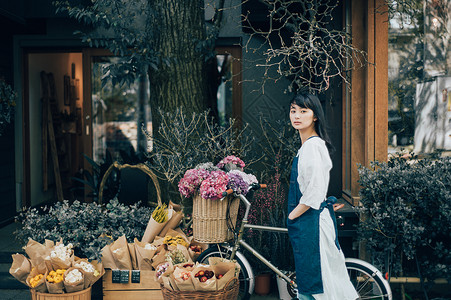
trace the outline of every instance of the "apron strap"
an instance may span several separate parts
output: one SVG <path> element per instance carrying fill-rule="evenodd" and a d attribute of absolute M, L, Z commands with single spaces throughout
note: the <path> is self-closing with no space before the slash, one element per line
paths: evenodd
<path fill-rule="evenodd" d="M 326 200 L 322 202 L 319 211 L 320 209 L 320 213 L 321 213 L 323 209 L 327 207 L 328 210 L 333 221 L 336 236 L 335 237 L 335 245 L 337 246 L 338 250 L 340 250 L 340 246 L 339 244 L 338 237 L 337 224 L 334 210 L 333 209 L 333 204 L 337 203 L 337 201 L 336 197 L 332 196 L 329 196 Z"/>

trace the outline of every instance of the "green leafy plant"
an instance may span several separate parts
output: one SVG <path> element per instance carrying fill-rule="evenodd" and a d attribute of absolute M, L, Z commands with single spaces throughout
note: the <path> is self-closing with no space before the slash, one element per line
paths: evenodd
<path fill-rule="evenodd" d="M 361 205 L 358 209 L 362 216 L 358 226 L 359 235 L 372 255 L 374 262 L 378 267 L 383 269 L 385 259 L 391 258 L 392 276 L 399 276 L 418 275 L 418 270 L 423 277 L 431 280 L 439 277 L 451 279 L 451 232 L 443 229 L 444 224 L 451 224 L 451 157 L 416 159 L 418 158 L 407 159 L 397 156 L 386 162 L 373 162 L 370 168 L 359 165 Z"/>
<path fill-rule="evenodd" d="M 15 233 L 17 239 L 25 245 L 30 237 L 31 238 L 43 244 L 46 239 L 57 241 L 62 239 L 65 244 L 72 243 L 75 248 L 75 254 L 80 257 L 86 257 L 89 259 L 101 259 L 101 249 L 124 234 L 129 242 L 133 242 L 135 237 L 141 240 L 151 214 L 152 209 L 147 207 L 140 206 L 140 203 L 128 206 L 121 204 L 117 199 L 113 199 L 107 205 L 100 205 L 96 203 L 82 203 L 78 201 L 70 203 L 66 200 L 53 205 L 39 208 L 30 208 L 20 213 L 16 220 L 22 225 Z"/>

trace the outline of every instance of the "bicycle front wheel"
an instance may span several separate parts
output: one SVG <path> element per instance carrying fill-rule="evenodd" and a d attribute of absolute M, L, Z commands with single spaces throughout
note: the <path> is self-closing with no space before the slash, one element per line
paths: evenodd
<path fill-rule="evenodd" d="M 388 283 L 383 277 L 382 273 L 376 268 L 370 264 L 360 259 L 346 258 L 346 265 L 350 279 L 357 291 L 359 295 L 359 299 L 371 299 L 392 300 L 392 293 L 390 287 Z"/>
<path fill-rule="evenodd" d="M 244 300 L 248 300 L 253 292 L 254 284 L 254 278 L 252 268 L 248 262 L 240 252 L 237 252 L 235 258 L 240 266 L 239 285 L 239 294 L 238 299 Z M 214 245 L 201 253 L 199 257 L 197 258 L 197 262 L 201 263 L 208 264 L 208 257 L 221 257 L 229 260 L 231 253 L 231 248 L 227 247 L 220 246 Z"/>

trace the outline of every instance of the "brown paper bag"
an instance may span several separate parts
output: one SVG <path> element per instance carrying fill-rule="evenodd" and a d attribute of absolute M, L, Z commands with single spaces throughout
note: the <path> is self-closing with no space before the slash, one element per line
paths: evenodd
<path fill-rule="evenodd" d="M 158 247 L 159 246 L 164 244 L 164 237 L 156 236 L 153 242 L 151 243 L 154 245 Z"/>
<path fill-rule="evenodd" d="M 53 249 L 50 249 L 50 253 L 49 260 L 46 260 L 47 263 L 50 263 L 51 267 L 49 267 L 49 270 L 66 269 L 70 268 L 72 266 L 74 259 L 73 250 L 72 252 L 71 250 L 72 254 L 69 259 L 62 259 L 58 257 L 52 257 L 52 253 Z"/>
<path fill-rule="evenodd" d="M 169 276 L 173 278 L 175 284 L 180 291 L 194 291 L 195 289 L 193 281 L 192 274 L 189 270 L 183 268 L 175 267 L 173 274 Z"/>
<path fill-rule="evenodd" d="M 51 240 L 45 239 L 44 244 L 44 246 L 48 249 L 50 249 L 54 247 L 55 246 L 55 242 Z M 60 240 L 60 243 L 62 243 L 62 237 Z"/>
<path fill-rule="evenodd" d="M 170 236 L 175 237 L 180 236 L 185 240 L 188 245 L 190 244 L 190 239 L 182 232 L 184 231 L 178 230 L 181 228 L 177 228 L 175 229 L 169 229 L 167 233 L 166 232 L 165 237 L 169 235 Z"/>
<path fill-rule="evenodd" d="M 32 266 L 35 266 L 41 264 L 48 255 L 48 249 L 45 245 L 41 244 L 30 238 L 27 244 L 24 248 L 24 249 L 26 253 L 30 259 Z"/>
<path fill-rule="evenodd" d="M 94 269 L 98 272 L 94 272 L 94 276 L 89 286 L 87 287 L 89 287 L 93 286 L 95 282 L 96 282 L 105 274 L 105 270 L 103 266 L 103 263 L 96 260 L 94 260 L 90 262 L 94 267 Z"/>
<path fill-rule="evenodd" d="M 182 263 L 175 265 L 174 266 L 175 269 L 176 267 L 185 269 L 189 271 L 191 271 L 195 268 L 196 264 L 195 266 L 194 262 L 185 262 L 187 263 Z"/>
<path fill-rule="evenodd" d="M 207 265 L 198 264 L 192 271 L 193 281 L 195 288 L 198 291 L 215 291 L 216 289 L 216 278 L 212 267 Z M 206 271 L 211 271 L 213 272 L 213 276 L 205 281 L 201 282 L 203 276 L 199 275 L 201 271 L 205 272 Z M 195 275 L 197 274 L 198 276 Z"/>
<path fill-rule="evenodd" d="M 128 243 L 128 246 L 133 270 L 139 270 L 136 254 L 135 245 L 135 243 L 130 243 Z M 137 241 L 136 237 L 135 239 L 135 242 Z"/>
<path fill-rule="evenodd" d="M 111 244 L 103 247 L 101 251 L 101 260 L 103 264 L 104 268 L 113 269 L 118 269 L 117 265 L 111 252 Z"/>
<path fill-rule="evenodd" d="M 12 255 L 13 262 L 9 270 L 9 273 L 15 278 L 19 281 L 24 284 L 27 284 L 26 280 L 31 270 L 31 263 L 29 259 L 22 254 L 17 254 Z"/>
<path fill-rule="evenodd" d="M 152 244 L 140 242 L 135 238 L 135 248 L 138 267 L 139 270 L 153 270 L 152 263 L 152 259 L 156 253 L 158 249 L 158 247 Z M 146 245 L 150 245 L 156 249 L 146 249 Z"/>
<path fill-rule="evenodd" d="M 167 221 L 162 223 L 159 223 L 152 218 L 154 217 L 151 216 L 148 223 L 144 234 L 141 240 L 141 242 L 147 243 L 151 243 L 154 239 L 161 231 L 169 221 L 171 218 L 173 213 L 173 209 L 166 209 L 168 217 Z"/>
<path fill-rule="evenodd" d="M 215 273 L 217 280 L 216 279 L 217 290 L 221 290 L 224 288 L 228 281 L 235 277 L 235 263 L 233 262 L 219 262 L 219 263 L 213 266 L 212 267 Z"/>
<path fill-rule="evenodd" d="M 193 239 L 192 238 L 190 244 L 188 248 L 188 252 L 192 260 L 192 261 L 196 261 L 200 254 L 208 248 L 208 244 L 200 243 L 196 241 Z"/>
<path fill-rule="evenodd" d="M 171 276 L 162 276 L 161 278 L 161 282 L 165 288 L 170 289 L 168 290 L 173 290 L 178 291 L 178 290 L 175 285 L 174 281 L 169 277 Z"/>
<path fill-rule="evenodd" d="M 88 261 L 88 259 L 80 259 L 76 261 L 75 261 L 73 265 L 75 267 L 83 269 L 84 275 L 84 289 L 88 288 L 93 285 L 96 281 L 102 277 L 105 272 L 102 263 L 99 262 L 95 260 L 91 262 Z"/>
<path fill-rule="evenodd" d="M 132 269 L 132 265 L 129 250 L 127 241 L 125 235 L 119 237 L 110 247 L 111 252 L 118 269 L 126 270 L 130 270 Z"/>
<path fill-rule="evenodd" d="M 174 229 L 178 227 L 180 224 L 184 216 L 184 214 L 180 211 L 178 212 L 174 211 L 171 218 L 165 225 L 159 234 L 161 236 L 165 236 L 170 229 Z"/>
<path fill-rule="evenodd" d="M 175 204 L 177 203 L 172 202 L 172 200 L 169 200 L 168 207 L 172 207 L 175 212 L 179 212 L 183 209 L 182 208 L 180 204 Z"/>
<path fill-rule="evenodd" d="M 38 292 L 45 293 L 47 292 L 47 288 L 45 282 L 45 277 L 47 276 L 48 272 L 47 268 L 44 262 L 42 262 L 38 265 L 34 266 L 34 268 L 32 269 L 27 277 L 26 282 L 29 287 L 37 291 Z M 32 287 L 31 282 L 31 281 L 37 274 L 41 274 L 43 275 L 41 279 L 40 279 L 35 287 Z"/>
<path fill-rule="evenodd" d="M 171 262 L 163 261 L 165 262 L 163 262 L 156 266 L 155 271 L 155 281 L 160 282 L 158 283 L 163 283 L 163 277 L 168 277 L 173 272 L 174 268 Z"/>
<path fill-rule="evenodd" d="M 218 264 L 218 263 L 227 262 L 232 262 L 229 260 L 224 258 L 218 257 L 208 257 L 209 265 L 214 266 Z M 235 266 L 235 277 L 239 277 L 239 275 L 241 268 L 238 262 L 234 262 Z"/>
<path fill-rule="evenodd" d="M 51 275 L 49 274 L 53 271 L 49 271 L 48 276 L 46 276 L 46 278 L 45 282 L 49 293 L 52 294 L 60 294 L 64 293 L 64 284 L 62 278 L 63 274 L 61 274 L 61 281 L 57 282 L 49 282 L 47 278 L 47 277 Z M 53 272 L 55 272 L 54 270 Z"/>
<path fill-rule="evenodd" d="M 166 261 L 166 254 L 169 252 L 162 246 L 160 246 L 160 250 L 157 255 L 155 255 L 152 259 L 152 266 L 155 270 L 157 266 L 165 261 Z"/>
<path fill-rule="evenodd" d="M 67 293 L 71 293 L 80 291 L 84 290 L 84 272 L 82 268 L 74 267 L 70 267 L 64 274 L 64 279 L 63 281 L 65 289 Z M 81 278 L 78 278 L 80 279 L 74 281 L 70 281 L 71 279 L 71 273 L 73 272 L 77 274 L 81 274 Z"/>
<path fill-rule="evenodd" d="M 177 246 L 168 246 L 168 251 L 172 253 L 172 252 L 177 251 L 181 252 L 185 258 L 186 259 L 185 263 L 190 262 L 192 262 L 192 260 L 186 247 L 180 244 L 175 245 Z M 177 264 L 177 262 L 172 262 L 175 264 Z"/>

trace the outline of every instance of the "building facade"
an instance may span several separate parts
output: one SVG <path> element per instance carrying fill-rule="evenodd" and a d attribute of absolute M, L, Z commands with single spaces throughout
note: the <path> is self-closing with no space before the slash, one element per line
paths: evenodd
<path fill-rule="evenodd" d="M 8 135 L 2 136 L 0 168 L 4 177 L 0 186 L 2 192 L 1 205 L 5 209 L 0 222 L 7 222 L 23 207 L 38 206 L 58 199 L 52 154 L 51 144 L 54 140 L 57 150 L 53 155 L 60 156 L 61 186 L 63 190 L 69 179 L 88 166 L 83 154 L 101 160 L 107 140 L 113 141 L 117 147 L 138 147 L 139 141 L 136 123 L 130 123 L 136 116 L 123 114 L 120 120 L 113 121 L 112 116 L 96 114 L 105 103 L 100 99 L 120 100 L 121 109 L 129 108 L 130 102 L 139 103 L 139 81 L 131 88 L 129 94 L 133 101 L 107 96 L 97 85 L 98 73 L 104 64 L 111 63 L 112 57 L 102 49 L 90 48 L 72 33 L 76 30 L 83 30 L 83 26 L 75 21 L 55 14 L 54 8 L 49 1 L 21 1 L 0 4 L 0 20 L 2 24 L 2 47 L 0 51 L 0 75 L 13 85 L 19 95 L 14 126 Z M 358 204 L 358 164 L 369 165 L 373 160 L 386 161 L 388 152 L 389 122 L 389 14 L 383 12 L 387 8 L 384 0 L 346 0 L 341 2 L 335 16 L 336 28 L 347 28 L 354 46 L 366 52 L 368 64 L 349 73 L 349 86 L 339 80 L 333 81 L 330 88 L 320 96 L 330 123 L 332 139 L 337 149 L 331 176 L 330 194 L 338 195 L 353 205 Z M 288 120 L 288 107 L 290 96 L 286 92 L 287 83 L 283 80 L 270 84 L 262 91 L 259 84 L 265 70 L 257 67 L 259 61 L 264 61 L 264 48 L 259 52 L 246 51 L 244 45 L 248 45 L 249 35 L 238 25 L 243 12 L 237 0 L 225 1 L 230 8 L 225 11 L 216 50 L 218 65 L 226 66 L 232 79 L 219 88 L 218 92 L 222 102 L 218 102 L 224 116 L 238 118 L 256 128 L 259 114 L 271 120 Z M 53 119 L 61 119 L 63 136 L 43 136 L 43 124 L 49 119 L 43 107 L 44 97 L 49 101 L 49 108 L 57 110 L 50 114 Z M 205 9 L 206 22 L 216 10 Z M 143 113 L 149 109 L 142 105 Z"/>

